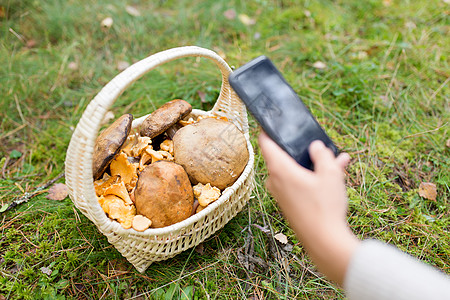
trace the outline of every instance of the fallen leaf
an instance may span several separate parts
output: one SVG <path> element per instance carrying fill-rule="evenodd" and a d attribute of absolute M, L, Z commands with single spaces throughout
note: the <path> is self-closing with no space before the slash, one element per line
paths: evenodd
<path fill-rule="evenodd" d="M 200 91 L 197 92 L 197 93 L 200 98 L 201 102 L 203 103 L 207 102 L 205 101 L 206 95 L 204 92 Z"/>
<path fill-rule="evenodd" d="M 283 244 L 287 244 L 288 242 L 287 236 L 282 233 L 278 233 L 274 235 L 274 238 L 278 241 Z"/>
<path fill-rule="evenodd" d="M 68 67 L 68 69 L 73 70 L 73 71 L 78 69 L 78 64 L 76 62 L 72 61 L 73 62 L 69 62 Z"/>
<path fill-rule="evenodd" d="M 245 25 L 250 26 L 256 24 L 256 20 L 254 18 L 250 18 L 248 15 L 244 14 L 239 14 L 239 20 Z"/>
<path fill-rule="evenodd" d="M 229 20 L 234 20 L 236 17 L 236 11 L 233 9 L 229 9 L 227 10 L 222 14 Z"/>
<path fill-rule="evenodd" d="M 68 188 L 65 184 L 61 183 L 56 183 L 48 190 L 48 194 L 46 198 L 52 200 L 57 200 L 59 201 L 65 199 L 68 195 Z"/>
<path fill-rule="evenodd" d="M 450 140 L 449 138 L 446 142 L 446 146 L 450 148 Z"/>
<path fill-rule="evenodd" d="M 423 182 L 421 184 L 420 182 L 419 190 L 418 192 L 420 196 L 425 198 L 429 200 L 436 201 L 437 191 L 435 183 Z"/>
<path fill-rule="evenodd" d="M 204 251 L 204 247 L 203 243 L 200 243 L 200 244 L 196 246 L 194 250 L 201 255 L 203 255 Z"/>
<path fill-rule="evenodd" d="M 31 48 L 35 47 L 37 43 L 36 40 L 32 39 L 28 40 L 27 39 L 26 46 L 27 48 Z"/>
<path fill-rule="evenodd" d="M 42 273 L 43 273 L 50 276 L 52 274 L 52 270 L 50 268 L 46 267 L 41 267 L 40 269 Z"/>
<path fill-rule="evenodd" d="M 133 16 L 140 16 L 141 14 L 139 10 L 136 7 L 128 5 L 127 4 L 126 8 L 125 8 L 127 13 Z"/>
<path fill-rule="evenodd" d="M 128 62 L 124 61 L 119 61 L 117 64 L 117 69 L 120 71 L 122 71 L 129 67 L 131 65 Z"/>
<path fill-rule="evenodd" d="M 101 26 L 105 28 L 110 28 L 113 24 L 113 19 L 110 17 L 108 17 L 104 19 L 101 22 Z"/>
<path fill-rule="evenodd" d="M 367 58 L 368 57 L 368 53 L 365 51 L 358 51 L 357 56 L 356 55 L 357 59 L 358 59 L 362 60 Z"/>
<path fill-rule="evenodd" d="M 406 28 L 412 30 L 410 29 L 415 29 L 417 27 L 415 23 L 411 21 L 409 21 L 405 23 L 405 26 Z"/>
<path fill-rule="evenodd" d="M 323 62 L 319 61 L 316 61 L 313 65 L 314 68 L 320 69 L 324 69 L 328 66 Z"/>

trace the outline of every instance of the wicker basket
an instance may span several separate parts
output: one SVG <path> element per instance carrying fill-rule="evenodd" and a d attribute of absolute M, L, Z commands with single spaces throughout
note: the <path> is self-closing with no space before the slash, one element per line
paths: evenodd
<path fill-rule="evenodd" d="M 228 83 L 228 76 L 231 70 L 225 61 L 213 51 L 193 46 L 189 46 L 170 49 L 157 53 L 132 65 L 110 81 L 88 105 L 73 134 L 67 152 L 65 164 L 66 170 L 66 183 L 69 188 L 70 197 L 75 205 L 85 216 L 89 218 L 127 260 L 134 265 L 139 272 L 144 272 L 151 263 L 173 257 L 183 251 L 199 244 L 223 226 L 240 211 L 247 202 L 252 191 L 254 173 L 253 169 L 254 159 L 253 150 L 249 140 L 247 115 L 245 107 Z M 92 160 L 94 146 L 101 123 L 106 113 L 113 103 L 132 83 L 151 70 L 165 63 L 181 57 L 203 57 L 213 60 L 222 73 L 222 84 L 219 96 L 212 110 L 207 112 L 194 109 L 192 115 L 208 115 L 225 116 L 244 132 L 250 154 L 248 163 L 240 177 L 233 185 L 225 190 L 220 198 L 205 209 L 183 221 L 167 227 L 154 229 L 150 228 L 143 232 L 138 232 L 132 229 L 124 229 L 119 223 L 108 218 L 102 209 L 97 200 L 93 185 Z M 133 127 L 139 126 L 147 116 L 143 116 L 133 121 Z"/>

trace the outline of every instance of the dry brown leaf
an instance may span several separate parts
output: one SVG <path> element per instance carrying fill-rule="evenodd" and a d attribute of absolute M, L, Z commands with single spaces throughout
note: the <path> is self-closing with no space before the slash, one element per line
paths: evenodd
<path fill-rule="evenodd" d="M 74 71 L 78 69 L 78 64 L 76 62 L 72 61 L 70 63 L 69 61 L 68 68 L 69 69 Z"/>
<path fill-rule="evenodd" d="M 328 66 L 323 62 L 319 61 L 316 61 L 313 65 L 314 68 L 320 69 L 324 69 Z"/>
<path fill-rule="evenodd" d="M 122 71 L 129 67 L 131 65 L 128 62 L 124 61 L 118 61 L 117 64 L 117 69 L 120 71 Z"/>
<path fill-rule="evenodd" d="M 420 196 L 425 198 L 429 200 L 436 201 L 437 193 L 436 185 L 434 183 L 426 182 L 422 182 L 419 187 L 419 191 L 418 192 Z"/>
<path fill-rule="evenodd" d="M 61 183 L 56 183 L 58 184 L 54 184 L 48 191 L 47 199 L 53 200 L 57 200 L 59 201 L 65 199 L 68 195 L 68 188 L 65 184 Z"/>
<path fill-rule="evenodd" d="M 239 14 L 239 20 L 245 25 L 250 26 L 256 24 L 256 20 L 254 18 L 250 18 L 248 15 L 244 14 Z"/>
<path fill-rule="evenodd" d="M 278 233 L 274 235 L 274 238 L 278 241 L 283 244 L 287 244 L 288 242 L 287 236 L 282 233 Z"/>
<path fill-rule="evenodd" d="M 113 19 L 110 17 L 108 17 L 104 19 L 101 22 L 101 26 L 104 28 L 110 28 L 113 24 Z"/>
<path fill-rule="evenodd" d="M 125 8 L 127 13 L 133 16 L 140 16 L 141 14 L 139 10 L 136 7 L 128 5 L 127 4 L 126 8 Z"/>
<path fill-rule="evenodd" d="M 446 142 L 446 146 L 450 148 L 450 140 L 449 138 Z"/>
<path fill-rule="evenodd" d="M 236 11 L 233 9 L 229 9 L 227 10 L 222 14 L 229 20 L 234 20 L 236 17 Z"/>

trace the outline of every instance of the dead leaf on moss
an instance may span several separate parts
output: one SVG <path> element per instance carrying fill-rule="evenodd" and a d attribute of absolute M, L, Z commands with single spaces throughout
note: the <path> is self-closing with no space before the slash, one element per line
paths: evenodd
<path fill-rule="evenodd" d="M 122 71 L 128 68 L 131 65 L 126 61 L 118 61 L 117 63 L 117 67 L 118 71 Z"/>
<path fill-rule="evenodd" d="M 437 191 L 436 186 L 434 183 L 426 182 L 422 182 L 419 187 L 419 191 L 418 192 L 420 196 L 425 198 L 429 200 L 436 201 Z"/>
<path fill-rule="evenodd" d="M 274 235 L 274 238 L 282 244 L 284 245 L 288 243 L 288 241 L 287 236 L 282 233 L 278 233 Z"/>
<path fill-rule="evenodd" d="M 449 138 L 446 142 L 446 146 L 450 148 L 450 140 Z"/>
<path fill-rule="evenodd" d="M 313 65 L 314 68 L 320 69 L 324 69 L 328 66 L 323 62 L 319 61 L 316 61 Z"/>
<path fill-rule="evenodd" d="M 133 16 L 137 16 L 136 17 L 141 15 L 140 11 L 135 7 L 133 6 L 127 5 L 126 8 L 125 7 L 127 13 Z"/>
<path fill-rule="evenodd" d="M 47 199 L 60 201 L 61 200 L 65 199 L 68 195 L 68 188 L 65 184 L 61 183 L 56 183 L 58 184 L 53 185 L 48 191 Z"/>
<path fill-rule="evenodd" d="M 233 9 L 229 9 L 227 10 L 222 14 L 229 20 L 234 20 L 236 17 L 236 11 Z"/>
<path fill-rule="evenodd" d="M 42 273 L 43 273 L 49 276 L 52 274 L 52 270 L 50 268 L 46 267 L 41 267 L 40 269 Z"/>
<path fill-rule="evenodd" d="M 252 18 L 245 14 L 239 14 L 239 19 L 243 24 L 247 26 L 251 26 L 256 24 L 256 20 L 253 18 Z"/>
<path fill-rule="evenodd" d="M 111 27 L 113 24 L 113 19 L 110 17 L 108 17 L 106 18 L 101 21 L 101 25 L 103 28 L 107 28 L 107 29 Z"/>

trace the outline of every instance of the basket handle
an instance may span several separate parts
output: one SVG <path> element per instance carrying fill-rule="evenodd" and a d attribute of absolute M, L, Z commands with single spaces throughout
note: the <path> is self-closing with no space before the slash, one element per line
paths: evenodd
<path fill-rule="evenodd" d="M 248 136 L 248 123 L 246 110 L 244 105 L 229 85 L 228 77 L 232 70 L 224 60 L 216 53 L 210 50 L 194 46 L 174 48 L 157 53 L 135 63 L 119 74 L 106 84 L 89 104 L 83 114 L 72 136 L 66 155 L 66 183 L 73 201 L 80 210 L 93 221 L 97 223 L 106 223 L 106 217 L 97 202 L 92 179 L 92 157 L 95 143 L 101 123 L 106 113 L 115 101 L 129 86 L 148 72 L 163 64 L 179 58 L 188 57 L 203 57 L 213 60 L 222 73 L 222 83 L 219 96 L 211 112 L 212 114 L 227 117 Z"/>

